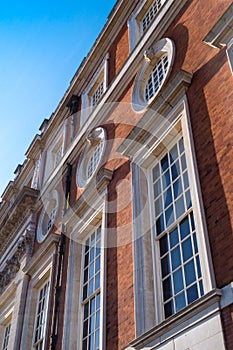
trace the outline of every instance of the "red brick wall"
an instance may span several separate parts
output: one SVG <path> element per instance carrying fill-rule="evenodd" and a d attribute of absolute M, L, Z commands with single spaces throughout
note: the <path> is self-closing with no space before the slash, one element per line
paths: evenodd
<path fill-rule="evenodd" d="M 176 47 L 176 56 L 172 75 L 180 68 L 193 73 L 192 84 L 187 93 L 193 134 L 201 186 L 214 266 L 216 276 L 217 286 L 221 287 L 233 280 L 233 258 L 232 254 L 233 248 L 232 230 L 233 220 L 233 203 L 231 187 L 232 183 L 232 167 L 233 149 L 232 145 L 233 117 L 233 81 L 226 55 L 225 48 L 220 50 L 212 48 L 202 41 L 213 26 L 228 7 L 232 1 L 219 1 L 214 0 L 206 2 L 190 1 L 179 15 L 173 25 L 168 31 L 166 35 L 174 40 Z M 224 274 L 221 272 L 224 265 Z"/>
<path fill-rule="evenodd" d="M 232 350 L 233 348 L 233 305 L 230 305 L 222 310 L 222 321 L 224 330 L 226 346 L 227 350 Z"/>
<path fill-rule="evenodd" d="M 134 301 L 133 278 L 132 238 L 131 209 L 131 197 L 130 174 L 129 163 L 127 161 L 115 171 L 114 177 L 109 188 L 109 205 L 111 212 L 108 216 L 108 229 L 107 233 L 108 241 L 107 262 L 107 303 L 106 326 L 106 350 L 119 350 L 125 348 L 128 344 L 135 337 L 134 328 Z"/>
<path fill-rule="evenodd" d="M 110 57 L 109 74 L 109 83 L 113 82 L 112 81 L 119 72 L 122 67 L 126 61 L 129 55 L 129 48 L 128 29 L 127 24 L 125 24 L 114 41 L 109 50 Z"/>

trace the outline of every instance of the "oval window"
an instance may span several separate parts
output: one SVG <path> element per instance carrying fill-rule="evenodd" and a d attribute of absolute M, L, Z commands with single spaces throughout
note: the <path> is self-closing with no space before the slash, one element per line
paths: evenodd
<path fill-rule="evenodd" d="M 133 89 L 132 98 L 132 103 L 133 109 L 137 112 L 141 112 L 149 106 L 153 101 L 156 97 L 163 86 L 171 70 L 174 59 L 174 51 L 175 51 L 173 42 L 170 39 L 166 38 L 159 41 L 154 45 L 144 52 L 144 60 L 140 71 L 137 75 Z"/>
<path fill-rule="evenodd" d="M 99 165 L 104 150 L 105 140 L 105 130 L 100 127 L 93 129 L 87 138 L 86 145 L 82 154 L 80 160 L 77 170 L 77 174 L 76 178 L 77 182 L 77 185 L 81 188 L 85 187 L 89 182 L 96 172 Z"/>

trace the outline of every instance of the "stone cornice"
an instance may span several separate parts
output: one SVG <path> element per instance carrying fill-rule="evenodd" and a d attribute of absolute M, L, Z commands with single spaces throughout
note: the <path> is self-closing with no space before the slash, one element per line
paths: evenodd
<path fill-rule="evenodd" d="M 14 237 L 14 236 L 32 212 L 35 203 L 38 195 L 38 191 L 31 188 L 25 186 L 19 193 L 11 207 L 8 206 L 8 208 L 0 219 L 0 238 L 1 242 L 0 247 L 0 256 L 4 250 L 5 250 L 9 243 Z"/>
<path fill-rule="evenodd" d="M 11 227 L 11 229 L 16 225 L 19 219 L 25 211 L 29 208 L 33 207 L 34 204 L 38 196 L 39 191 L 26 186 L 24 186 L 20 192 L 18 194 L 14 202 L 0 219 L 0 235 L 2 235 L 5 230 L 6 229 L 8 233 L 9 232 L 9 228 L 5 228 L 7 227 L 5 226 Z"/>
<path fill-rule="evenodd" d="M 29 146 L 25 154 L 25 155 L 28 159 L 37 160 L 41 151 L 42 148 L 43 150 L 43 144 L 41 140 L 41 135 L 37 134 L 36 134 L 33 140 Z"/>

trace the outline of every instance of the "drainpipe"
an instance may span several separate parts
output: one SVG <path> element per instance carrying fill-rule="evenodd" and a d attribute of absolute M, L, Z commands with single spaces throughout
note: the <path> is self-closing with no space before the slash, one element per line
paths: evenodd
<path fill-rule="evenodd" d="M 66 237 L 65 233 L 66 229 L 65 224 L 62 224 L 62 229 L 59 243 L 58 262 L 56 281 L 55 294 L 54 308 L 52 324 L 53 324 L 52 335 L 51 350 L 55 350 L 56 348 L 59 332 L 59 308 L 61 304 L 61 291 L 63 279 L 63 271 L 65 251 L 66 241 Z M 67 163 L 67 170 L 65 186 L 65 197 L 64 208 L 63 213 L 65 214 L 67 210 L 69 205 L 69 200 L 71 187 L 72 165 Z"/>

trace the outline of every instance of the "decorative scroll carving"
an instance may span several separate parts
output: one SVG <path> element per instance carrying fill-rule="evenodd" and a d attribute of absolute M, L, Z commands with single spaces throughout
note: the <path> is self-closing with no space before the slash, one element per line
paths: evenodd
<path fill-rule="evenodd" d="M 4 268 L 0 273 L 0 295 L 5 290 L 8 285 L 15 277 L 17 273 L 20 269 L 20 261 L 23 257 L 25 255 L 30 255 L 32 254 L 33 246 L 33 240 L 32 235 L 29 230 L 26 230 L 24 234 L 19 240 L 18 242 L 16 251 L 12 257 L 6 261 L 6 264 Z"/>

